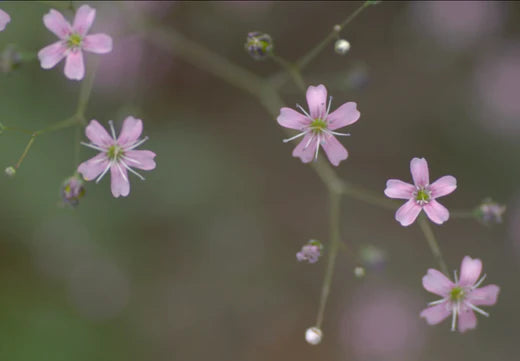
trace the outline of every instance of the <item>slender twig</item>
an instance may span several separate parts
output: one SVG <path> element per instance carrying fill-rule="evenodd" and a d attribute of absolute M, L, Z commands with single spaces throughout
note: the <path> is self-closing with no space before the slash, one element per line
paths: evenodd
<path fill-rule="evenodd" d="M 435 258 L 438 263 L 441 270 L 444 274 L 448 275 L 448 269 L 444 260 L 437 241 L 435 237 L 432 229 L 429 223 L 425 217 L 421 215 L 418 221 L 420 227 L 426 239 L 431 251 Z"/>
<path fill-rule="evenodd" d="M 36 138 L 37 134 L 35 132 L 30 138 L 23 152 L 15 166 L 16 169 L 18 169 L 23 161 L 27 155 L 30 149 Z"/>
<path fill-rule="evenodd" d="M 284 69 L 286 70 L 286 72 L 292 76 L 294 82 L 299 89 L 299 90 L 303 91 L 306 89 L 306 85 L 302 75 L 298 68 L 293 64 L 286 60 L 280 57 L 273 53 L 272 54 L 271 52 L 270 57 Z"/>

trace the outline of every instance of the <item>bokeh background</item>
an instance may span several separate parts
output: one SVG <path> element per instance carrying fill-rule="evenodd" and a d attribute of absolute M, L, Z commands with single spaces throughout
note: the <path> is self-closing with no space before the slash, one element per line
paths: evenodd
<path fill-rule="evenodd" d="M 357 101 L 362 119 L 349 129 L 352 136 L 343 140 L 351 155 L 337 170 L 343 178 L 382 193 L 387 178 L 409 179 L 409 159 L 419 155 L 429 160 L 432 179 L 452 173 L 460 187 L 442 202 L 451 209 L 471 209 L 488 196 L 508 205 L 504 224 L 489 228 L 472 220 L 454 219 L 434 229 L 450 269 L 458 268 L 463 255 L 482 258 L 488 282 L 501 285 L 501 294 L 488 319 L 479 316 L 478 328 L 465 334 L 451 333 L 449 321 L 431 328 L 417 315 L 435 297 L 422 288 L 421 279 L 428 268 L 437 266 L 417 225 L 404 229 L 393 219 L 393 213 L 351 200 L 343 200 L 342 238 L 351 248 L 339 255 L 323 328 L 325 337 L 320 347 L 306 345 L 303 333 L 315 320 L 326 259 L 312 265 L 298 263 L 294 255 L 310 237 L 328 243 L 327 193 L 314 171 L 290 155 L 294 144 L 282 144 L 282 130 L 254 98 L 149 43 L 134 25 L 128 13 L 168 26 L 253 72 L 266 76 L 279 70 L 274 62 L 254 62 L 242 48 L 247 32 L 258 30 L 272 34 L 277 55 L 296 60 L 360 5 L 353 2 L 92 2 L 98 13 L 92 32 L 106 32 L 114 37 L 114 52 L 103 56 L 87 54 L 89 61 L 97 57 L 100 63 L 87 115 L 105 124 L 112 118 L 118 127 L 128 114 L 142 117 L 149 140 L 145 148 L 157 152 L 157 167 L 143 183 L 133 176 L 129 198 L 115 199 L 111 197 L 108 176 L 99 184 L 87 184 L 87 194 L 75 210 L 60 206 L 60 184 L 75 171 L 73 128 L 39 137 L 14 178 L 0 177 L 0 359 L 12 361 L 111 360 L 391 360 L 511 360 L 518 356 L 520 226 L 519 165 L 520 107 L 520 4 L 515 2 L 384 2 L 363 12 L 342 34 L 353 46 L 346 56 L 337 55 L 330 45 L 303 74 L 307 84 L 326 84 L 336 107 L 345 101 Z M 0 73 L 0 120 L 3 124 L 38 130 L 75 112 L 80 83 L 64 78 L 62 64 L 45 72 L 34 59 L 10 73 Z M 52 4 L 2 1 L 0 7 L 11 14 L 12 21 L 0 35 L 0 50 L 13 43 L 21 50 L 34 53 L 56 39 L 43 25 L 42 18 Z M 0 165 L 14 165 L 29 138 L 23 134 L 0 134 Z M 281 89 L 287 105 L 304 102 L 304 94 L 289 83 Z M 363 263 L 368 275 L 358 280 L 352 270 Z M 81 161 L 95 153 L 83 148 Z"/>

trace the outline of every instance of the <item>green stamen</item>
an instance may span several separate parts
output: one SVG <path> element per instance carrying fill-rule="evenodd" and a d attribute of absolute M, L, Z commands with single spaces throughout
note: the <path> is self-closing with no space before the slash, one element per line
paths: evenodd
<path fill-rule="evenodd" d="M 108 158 L 112 161 L 119 161 L 120 159 L 124 154 L 124 152 L 122 148 L 117 145 L 114 145 L 110 146 L 107 152 L 107 154 Z"/>
<path fill-rule="evenodd" d="M 430 197 L 429 192 L 426 191 L 422 189 L 421 189 L 417 191 L 416 199 L 417 201 L 422 202 L 424 203 L 429 201 L 430 199 Z"/>
<path fill-rule="evenodd" d="M 460 301 L 464 298 L 465 294 L 464 290 L 460 287 L 454 287 L 451 291 L 450 293 L 450 297 L 451 301 L 456 302 Z"/>
<path fill-rule="evenodd" d="M 315 118 L 310 125 L 310 128 L 314 131 L 312 132 L 320 134 L 323 130 L 327 129 L 327 125 L 326 121 L 320 118 Z"/>
<path fill-rule="evenodd" d="M 80 35 L 76 34 L 71 34 L 68 39 L 67 42 L 67 46 L 70 48 L 77 48 L 81 45 L 82 39 L 82 38 Z"/>

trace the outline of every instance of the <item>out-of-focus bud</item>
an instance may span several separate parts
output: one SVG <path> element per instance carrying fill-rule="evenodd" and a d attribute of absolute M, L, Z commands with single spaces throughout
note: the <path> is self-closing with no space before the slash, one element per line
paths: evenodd
<path fill-rule="evenodd" d="M 482 203 L 474 212 L 474 213 L 478 219 L 487 225 L 502 223 L 503 220 L 502 217 L 506 210 L 506 206 L 499 204 L 495 202 L 490 199 L 485 199 Z"/>
<path fill-rule="evenodd" d="M 306 261 L 309 263 L 316 263 L 320 257 L 323 246 L 321 242 L 316 240 L 309 240 L 309 242 L 305 245 L 302 248 L 296 255 L 296 257 L 299 262 Z"/>
<path fill-rule="evenodd" d="M 16 169 L 12 166 L 8 166 L 10 167 L 5 168 L 5 174 L 9 177 L 14 177 L 15 173 L 16 175 Z"/>
<path fill-rule="evenodd" d="M 360 254 L 359 256 L 361 260 L 364 267 L 368 269 L 379 270 L 383 269 L 386 263 L 386 256 L 384 251 L 374 246 L 369 245 L 364 247 L 360 250 Z"/>
<path fill-rule="evenodd" d="M 312 345 L 317 345 L 321 342 L 323 335 L 322 330 L 316 327 L 312 327 L 307 329 L 305 334 L 305 338 L 308 343 Z"/>
<path fill-rule="evenodd" d="M 343 39 L 338 39 L 335 43 L 334 49 L 337 54 L 344 55 L 350 50 L 351 46 L 349 42 L 347 40 Z"/>
<path fill-rule="evenodd" d="M 265 33 L 257 32 L 249 32 L 247 38 L 245 45 L 245 50 L 256 60 L 263 60 L 272 52 L 273 48 L 273 42 L 271 36 Z"/>
<path fill-rule="evenodd" d="M 62 198 L 64 203 L 73 207 L 77 206 L 79 204 L 79 200 L 83 197 L 85 193 L 85 189 L 82 181 L 79 176 L 76 175 L 69 178 L 64 182 L 62 186 L 61 191 Z"/>
<path fill-rule="evenodd" d="M 15 69 L 20 65 L 22 61 L 22 57 L 19 51 L 16 50 L 15 46 L 9 44 L 0 54 L 0 72 L 5 73 L 11 72 Z"/>
<path fill-rule="evenodd" d="M 360 266 L 354 268 L 354 275 L 358 278 L 362 278 L 366 275 L 365 268 L 364 268 Z"/>

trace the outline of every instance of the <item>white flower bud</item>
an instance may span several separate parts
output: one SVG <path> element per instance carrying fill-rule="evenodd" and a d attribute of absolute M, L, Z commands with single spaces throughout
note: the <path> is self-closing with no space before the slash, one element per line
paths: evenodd
<path fill-rule="evenodd" d="M 338 39 L 335 43 L 335 44 L 334 48 L 337 54 L 343 55 L 347 53 L 350 49 L 351 45 L 350 44 L 347 40 L 343 39 Z"/>
<path fill-rule="evenodd" d="M 308 343 L 312 345 L 317 345 L 321 342 L 323 334 L 321 330 L 316 327 L 312 327 L 307 329 L 305 334 L 305 338 Z"/>
<path fill-rule="evenodd" d="M 13 177 L 16 173 L 16 171 L 14 167 L 10 166 L 6 168 L 5 169 L 5 174 L 9 177 Z"/>
<path fill-rule="evenodd" d="M 365 269 L 363 267 L 357 266 L 359 267 L 355 267 L 354 272 L 354 273 L 357 278 L 361 278 L 365 276 Z"/>

